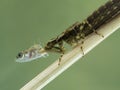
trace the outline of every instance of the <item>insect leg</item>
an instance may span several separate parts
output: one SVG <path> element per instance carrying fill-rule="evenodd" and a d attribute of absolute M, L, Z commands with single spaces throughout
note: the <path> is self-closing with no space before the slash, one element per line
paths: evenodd
<path fill-rule="evenodd" d="M 93 29 L 94 33 L 95 33 L 100 36 L 104 38 L 104 36 L 96 31 L 97 30 Z"/>
<path fill-rule="evenodd" d="M 98 35 L 104 38 L 104 36 L 95 30 L 92 26 L 88 21 L 89 20 L 86 20 L 82 23 L 87 23 L 87 24 L 91 29 L 92 27 L 92 31 Z"/>
<path fill-rule="evenodd" d="M 80 50 L 82 51 L 83 57 L 84 55 L 83 45 L 84 43 L 85 34 L 81 32 L 82 33 L 77 34 L 77 35 L 74 39 L 78 46 L 79 43 L 82 44 L 80 46 Z M 79 41 L 80 41 L 81 42 L 79 42 Z"/>
<path fill-rule="evenodd" d="M 84 42 L 85 34 L 82 33 L 81 36 L 81 47 L 80 48 L 82 52 L 82 53 L 84 57 L 84 53 L 83 46 Z"/>
<path fill-rule="evenodd" d="M 60 43 L 58 44 L 61 50 L 61 56 L 60 54 L 58 65 L 60 65 L 62 57 L 63 57 L 65 50 L 63 46 L 63 41 L 60 41 L 62 42 L 58 42 Z"/>
<path fill-rule="evenodd" d="M 84 42 L 82 39 L 80 50 L 81 49 L 83 56 L 84 56 L 83 46 Z"/>
<path fill-rule="evenodd" d="M 74 33 L 75 31 L 77 35 L 76 34 L 76 38 L 75 36 L 74 39 L 75 41 L 78 45 L 80 40 L 81 42 L 80 50 L 82 51 L 83 57 L 84 55 L 83 47 L 85 35 L 82 31 L 80 32 L 76 32 L 74 29 Z"/>
<path fill-rule="evenodd" d="M 65 52 L 62 52 L 59 58 L 58 66 L 59 65 L 60 65 L 62 57 L 63 57 L 64 53 Z"/>

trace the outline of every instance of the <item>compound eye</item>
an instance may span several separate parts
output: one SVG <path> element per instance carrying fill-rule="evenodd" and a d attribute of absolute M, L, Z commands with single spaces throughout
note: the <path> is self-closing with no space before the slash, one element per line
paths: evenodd
<path fill-rule="evenodd" d="M 16 58 L 22 58 L 23 57 L 23 53 L 21 52 L 17 54 L 19 55 L 16 56 Z"/>

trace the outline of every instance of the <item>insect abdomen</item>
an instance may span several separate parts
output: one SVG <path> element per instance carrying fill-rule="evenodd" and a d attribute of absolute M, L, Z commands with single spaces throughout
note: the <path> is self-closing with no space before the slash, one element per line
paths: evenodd
<path fill-rule="evenodd" d="M 88 23 L 92 26 L 92 28 L 96 30 L 97 29 L 104 24 L 108 22 L 114 18 L 116 16 L 120 14 L 120 0 L 110 0 L 112 1 L 108 1 L 105 5 L 100 7 L 100 8 L 87 18 Z"/>
<path fill-rule="evenodd" d="M 74 42 L 82 38 L 83 38 L 88 35 L 95 31 L 96 30 L 104 24 L 110 21 L 115 17 L 120 14 L 120 0 L 112 0 L 110 1 L 109 1 L 104 5 L 99 8 L 85 20 L 83 22 L 73 26 L 72 30 L 68 30 L 70 31 L 70 33 L 72 32 L 73 34 L 69 34 L 69 38 L 66 38 L 65 42 L 66 41 L 68 43 L 76 43 Z M 80 34 L 75 34 L 78 33 Z"/>

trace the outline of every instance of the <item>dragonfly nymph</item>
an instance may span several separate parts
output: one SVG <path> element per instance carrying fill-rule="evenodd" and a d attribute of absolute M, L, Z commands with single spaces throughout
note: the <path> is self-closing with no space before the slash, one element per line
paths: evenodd
<path fill-rule="evenodd" d="M 44 48 L 39 48 L 34 47 L 27 50 L 27 52 L 30 52 L 26 54 L 25 55 L 26 51 L 22 52 L 18 54 L 17 58 L 22 61 L 31 61 L 32 59 L 41 58 L 39 57 L 43 57 L 48 54 L 44 52 L 56 52 L 61 54 L 61 56 L 59 60 L 59 64 L 60 64 L 61 58 L 65 52 L 64 42 L 72 46 L 78 45 L 79 42 L 82 42 L 83 45 L 84 41 L 84 38 L 91 34 L 92 33 L 96 33 L 96 34 L 101 36 L 104 37 L 102 34 L 98 33 L 98 28 L 99 28 L 103 25 L 107 23 L 113 19 L 117 16 L 120 15 L 120 0 L 111 0 L 109 1 L 104 5 L 99 8 L 95 11 L 88 17 L 82 22 L 81 23 L 79 22 L 76 23 L 71 26 L 66 30 L 55 38 L 50 41 L 46 44 Z M 81 48 L 80 52 L 82 49 L 83 53 L 84 53 L 82 45 L 81 44 L 80 50 Z M 21 56 L 23 55 L 24 57 Z M 27 60 L 28 59 L 30 60 Z"/>

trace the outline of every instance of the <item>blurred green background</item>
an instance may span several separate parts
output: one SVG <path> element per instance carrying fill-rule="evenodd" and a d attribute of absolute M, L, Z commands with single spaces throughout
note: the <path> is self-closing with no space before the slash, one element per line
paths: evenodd
<path fill-rule="evenodd" d="M 43 58 L 27 63 L 16 63 L 15 61 L 15 57 L 18 52 L 27 48 L 28 48 L 34 44 L 41 42 L 43 46 L 44 44 L 52 38 L 56 37 L 58 35 L 71 25 L 77 21 L 82 21 L 100 6 L 104 4 L 107 0 L 0 0 L 0 90 L 18 90 L 39 73 L 47 67 L 56 60 L 59 56 L 60 55 L 52 54 L 47 58 Z M 42 90 L 120 90 L 120 54 L 119 56 L 120 50 L 119 48 L 120 44 L 120 32 L 118 29 L 116 32 L 95 48 L 83 58 L 76 63 L 71 67 L 50 83 Z"/>

